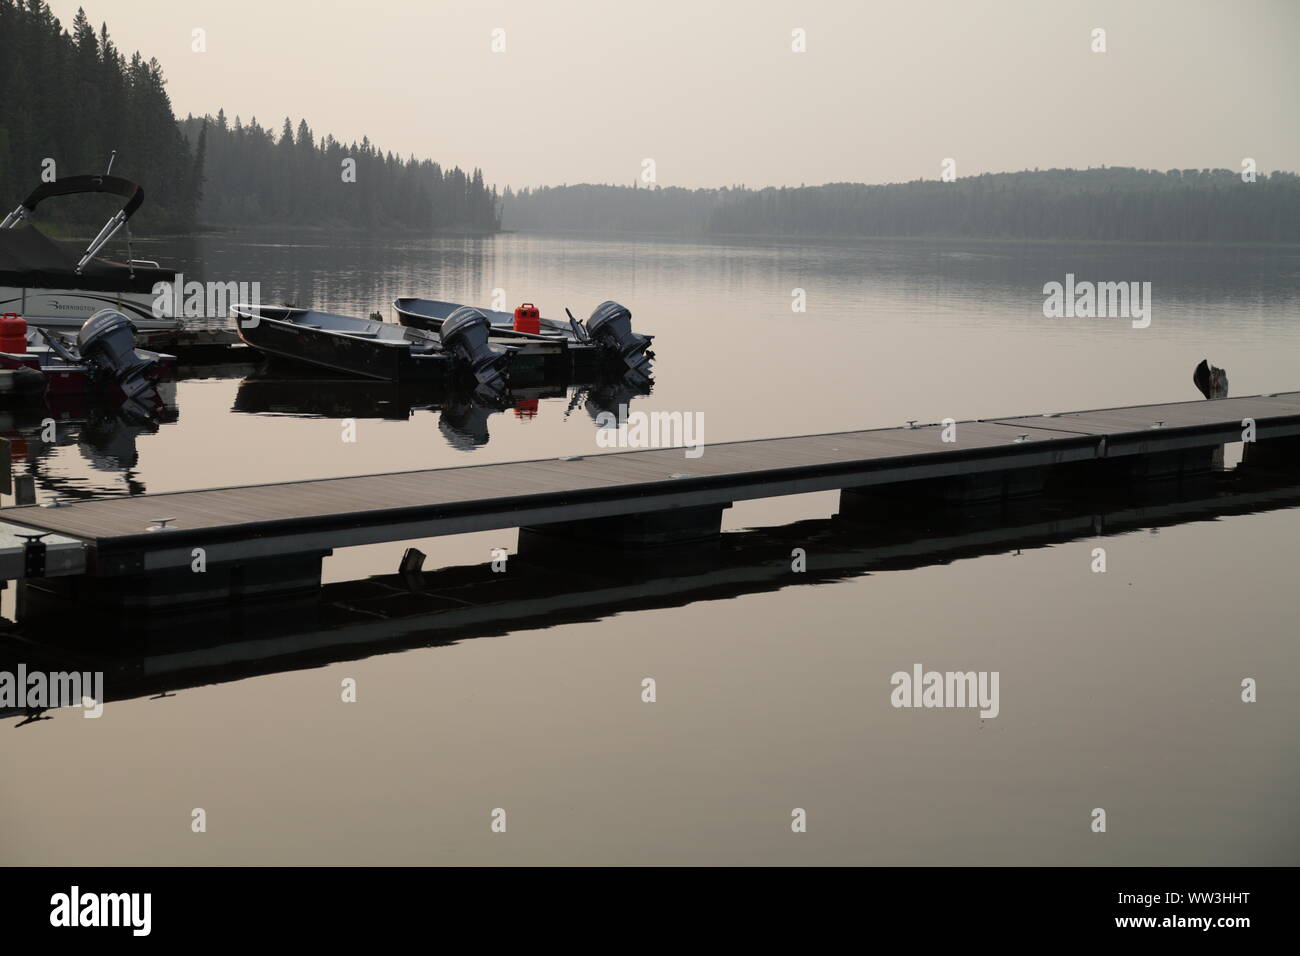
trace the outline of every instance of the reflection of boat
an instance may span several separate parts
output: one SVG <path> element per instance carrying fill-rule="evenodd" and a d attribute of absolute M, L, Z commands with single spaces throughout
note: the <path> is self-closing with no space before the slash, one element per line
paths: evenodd
<path fill-rule="evenodd" d="M 531 303 L 525 303 L 512 313 L 483 309 L 476 310 L 490 320 L 493 338 L 520 343 L 525 350 L 531 344 L 550 341 L 563 344 L 568 367 L 580 374 L 600 364 L 612 364 L 649 378 L 654 354 L 649 347 L 653 338 L 631 332 L 631 312 L 614 301 L 607 301 L 595 310 L 585 324 L 570 316 L 567 322 L 544 318 Z M 437 332 L 455 311 L 465 307 L 453 302 L 401 296 L 392 303 L 402 325 Z"/>
<path fill-rule="evenodd" d="M 0 436 L 9 440 L 15 474 L 23 467 L 34 477 L 38 488 L 53 496 L 63 498 L 89 498 L 122 493 L 122 489 L 115 484 L 95 484 L 90 476 L 69 477 L 67 469 L 55 464 L 61 448 L 75 447 L 94 473 L 123 477 L 128 494 L 143 494 L 146 489 L 133 473 L 138 461 L 136 438 L 157 433 L 160 425 L 178 420 L 174 382 L 159 384 L 146 414 L 139 414 L 137 402 L 116 406 L 84 394 L 47 394 L 44 403 L 29 403 L 0 410 Z"/>
<path fill-rule="evenodd" d="M 621 421 L 632 401 L 636 397 L 647 395 L 652 391 L 652 382 L 636 374 L 630 372 L 620 377 L 611 377 L 599 380 L 583 393 L 585 409 L 594 422 L 600 425 L 602 413 L 611 414 Z"/>
<path fill-rule="evenodd" d="M 439 411 L 439 429 L 453 448 L 470 449 L 488 443 L 487 418 L 491 415 L 542 397 L 565 395 L 564 386 L 512 389 L 508 395 L 484 396 L 481 390 L 464 388 L 453 384 L 379 382 L 352 378 L 323 378 L 304 371 L 296 374 L 286 369 L 284 373 L 267 371 L 248 377 L 239 385 L 233 410 L 242 413 L 298 416 L 405 421 L 417 410 Z"/>
<path fill-rule="evenodd" d="M 452 318 L 439 334 L 379 321 L 298 308 L 235 305 L 239 336 L 250 346 L 279 357 L 381 381 L 396 382 L 449 382 L 459 372 L 469 373 L 480 387 L 493 391 L 505 388 L 505 367 L 511 351 L 489 344 L 487 319 L 470 309 Z"/>
<path fill-rule="evenodd" d="M 175 319 L 155 316 L 155 283 L 173 283 L 176 274 L 150 261 L 129 259 L 124 264 L 98 258 L 98 253 L 127 222 L 144 200 L 143 190 L 134 183 L 113 175 L 68 177 L 40 185 L 0 223 L 0 311 L 20 312 L 32 325 L 55 328 L 77 328 L 95 312 L 108 306 L 126 312 L 139 329 L 176 329 L 181 323 Z M 105 193 L 126 198 L 126 204 L 112 217 L 84 250 L 78 251 L 73 244 L 50 239 L 33 225 L 20 226 L 43 200 L 54 196 Z"/>
<path fill-rule="evenodd" d="M 434 407 L 447 388 L 439 384 L 383 382 L 339 375 L 300 366 L 276 364 L 255 371 L 245 376 L 238 386 L 232 410 L 238 413 L 300 417 L 406 420 L 417 410 Z"/>
<path fill-rule="evenodd" d="M 535 417 L 542 398 L 563 398 L 570 389 L 566 383 L 550 383 L 532 387 L 512 385 L 507 394 L 487 397 L 480 391 L 451 384 L 382 382 L 346 377 L 322 377 L 308 369 L 291 367 L 263 370 L 248 376 L 238 387 L 233 408 L 238 413 L 406 421 L 416 410 L 439 411 L 438 428 L 452 447 L 467 451 L 489 442 L 488 421 L 492 415 L 513 410 L 518 417 Z M 604 401 L 629 402 L 633 396 L 646 392 L 596 381 L 576 388 L 570 408 L 585 400 L 589 410 Z"/>
<path fill-rule="evenodd" d="M 438 422 L 439 431 L 451 447 L 463 451 L 471 451 L 488 443 L 490 439 L 488 421 L 491 416 L 505 410 L 509 406 L 503 402 L 500 406 L 490 405 L 467 398 L 450 401 L 442 406 Z"/>

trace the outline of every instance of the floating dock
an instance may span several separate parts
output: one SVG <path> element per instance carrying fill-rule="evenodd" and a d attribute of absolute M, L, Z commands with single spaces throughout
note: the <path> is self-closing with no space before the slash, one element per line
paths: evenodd
<path fill-rule="evenodd" d="M 220 322 L 190 323 L 175 330 L 145 330 L 137 333 L 137 340 L 142 347 L 179 356 L 183 358 L 198 354 L 226 355 L 231 353 L 249 351 L 242 341 L 233 323 Z"/>
<path fill-rule="evenodd" d="M 1300 506 L 1300 488 L 1291 476 L 1261 476 L 1258 481 L 1233 481 L 1229 492 L 1217 482 L 1202 495 L 1158 494 L 1142 504 L 1087 501 L 1077 507 L 1038 497 L 1003 507 L 949 513 L 937 522 L 858 523 L 840 516 L 805 520 L 784 526 L 728 533 L 725 547 L 645 551 L 636 562 L 556 561 L 548 550 L 533 553 L 527 546 L 510 559 L 509 586 L 486 564 L 448 567 L 416 574 L 388 574 L 326 584 L 317 590 L 259 603 L 254 615 L 233 604 L 213 605 L 176 616 L 132 616 L 117 627 L 97 616 L 94 627 L 78 626 L 60 618 L 25 623 L 12 635 L 0 627 L 0 671 L 16 672 L 20 661 L 31 670 L 103 671 L 107 701 L 143 697 L 422 647 L 445 646 L 476 638 L 554 627 L 557 623 L 597 621 L 629 610 L 674 607 L 699 601 L 727 600 L 789 587 L 806 587 L 875 572 L 936 566 L 960 559 L 1057 545 L 1149 528 L 1163 528 L 1235 514 L 1258 513 Z M 791 551 L 796 547 L 806 550 L 805 572 L 791 574 Z M 30 716 L 23 710 L 0 708 L 0 718 Z"/>
<path fill-rule="evenodd" d="M 37 579 L 69 599 L 151 608 L 265 595 L 319 585 L 321 560 L 335 548 L 505 528 L 520 528 L 555 539 L 627 548 L 695 541 L 719 534 L 722 511 L 735 501 L 834 490 L 843 491 L 842 509 L 896 513 L 900 507 L 1021 497 L 1051 488 L 1085 488 L 1118 481 L 1178 480 L 1211 473 L 1214 453 L 1252 428 L 1254 441 L 1245 444 L 1247 463 L 1269 466 L 1300 461 L 1300 391 L 1279 394 L 933 424 L 707 445 L 696 459 L 674 448 L 157 494 L 0 509 L 0 520 L 13 535 L 50 534 L 61 556 L 58 562 L 31 553 L 40 543 L 0 546 L 0 572 L 7 578 Z M 66 550 L 84 550 L 81 566 Z M 204 573 L 194 572 L 200 548 Z"/>

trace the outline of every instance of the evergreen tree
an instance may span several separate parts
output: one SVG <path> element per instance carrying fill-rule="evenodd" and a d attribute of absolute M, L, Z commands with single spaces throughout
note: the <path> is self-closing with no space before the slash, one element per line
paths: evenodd
<path fill-rule="evenodd" d="M 303 118 L 296 125 L 286 116 L 278 137 L 252 119 L 245 125 L 237 115 L 232 125 L 222 109 L 214 117 L 175 118 L 160 63 L 137 53 L 125 58 L 112 41 L 106 23 L 97 32 L 81 9 L 65 31 L 44 0 L 0 0 L 0 182 L 7 211 L 39 184 L 44 160 L 53 159 L 57 177 L 103 172 L 115 150 L 114 173 L 142 184 L 148 200 L 132 222 L 136 229 L 189 230 L 202 223 L 222 225 L 320 225 L 421 230 L 446 229 L 495 230 L 500 226 L 497 196 L 476 169 L 471 175 L 411 156 L 404 160 L 364 139 L 347 147 L 331 136 L 317 137 Z M 99 226 L 111 210 L 108 199 L 44 204 L 38 212 L 43 219 L 88 229 Z M 343 160 L 356 161 L 356 182 L 343 181 Z"/>

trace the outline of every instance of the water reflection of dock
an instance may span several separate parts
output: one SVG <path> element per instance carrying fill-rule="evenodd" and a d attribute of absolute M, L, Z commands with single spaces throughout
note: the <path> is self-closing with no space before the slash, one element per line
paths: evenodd
<path fill-rule="evenodd" d="M 134 620 L 114 629 L 99 621 L 90 629 L 62 616 L 20 622 L 0 632 L 0 672 L 24 662 L 29 669 L 103 671 L 108 701 L 146 697 L 169 691 L 490 636 L 596 620 L 629 610 L 662 608 L 837 581 L 872 573 L 925 567 L 1014 550 L 1028 550 L 1135 531 L 1300 506 L 1300 487 L 1292 479 L 1249 479 L 1242 475 L 1208 478 L 1192 489 L 1170 485 L 1150 488 L 1136 500 L 1129 493 L 1085 501 L 1049 497 L 939 510 L 922 526 L 911 520 L 860 520 L 850 514 L 722 535 L 716 547 L 681 546 L 642 552 L 632 561 L 596 546 L 579 556 L 564 545 L 565 562 L 555 561 L 555 539 L 524 535 L 505 575 L 480 564 L 327 584 L 316 590 L 261 603 L 252 614 L 233 604 Z M 806 571 L 794 572 L 790 557 L 796 547 L 806 554 Z"/>

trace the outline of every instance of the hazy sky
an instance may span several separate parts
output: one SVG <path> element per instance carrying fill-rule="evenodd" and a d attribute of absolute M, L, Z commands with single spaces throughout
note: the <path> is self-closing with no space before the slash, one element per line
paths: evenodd
<path fill-rule="evenodd" d="M 220 0 L 49 0 L 66 27 L 82 5 L 96 27 L 105 19 L 119 48 L 161 60 L 177 114 L 225 111 L 278 128 L 286 115 L 346 141 L 366 135 L 385 149 L 483 169 L 490 182 L 516 185 L 633 181 L 652 157 L 660 186 L 760 185 L 937 178 L 943 158 L 955 158 L 957 174 L 1056 166 L 1231 167 L 1252 156 L 1262 169 L 1300 169 L 1300 129 L 1294 106 L 1300 87 L 1300 0 L 1175 0 L 954 2 L 814 0 Z M 1106 29 L 1106 53 L 1092 53 L 1092 30 Z M 206 30 L 207 52 L 191 52 L 193 29 Z M 794 29 L 806 30 L 806 53 L 792 52 Z M 505 52 L 490 49 L 497 28 L 504 30 Z"/>

